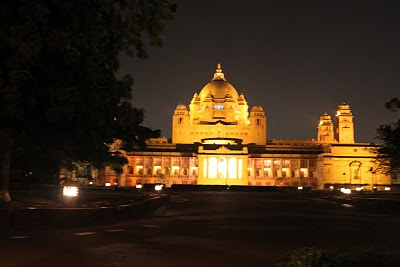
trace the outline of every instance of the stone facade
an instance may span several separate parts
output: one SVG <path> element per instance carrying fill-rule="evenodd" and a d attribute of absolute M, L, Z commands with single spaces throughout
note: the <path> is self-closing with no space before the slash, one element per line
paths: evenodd
<path fill-rule="evenodd" d="M 219 63 L 214 77 L 199 93 L 195 93 L 188 107 L 184 105 L 178 105 L 174 111 L 172 121 L 172 141 L 166 138 L 150 139 L 146 149 L 126 153 L 129 163 L 118 178 L 109 170 L 104 170 L 99 176 L 97 182 L 101 184 L 106 182 L 117 183 L 121 186 L 133 186 L 139 183 L 162 183 L 168 186 L 175 184 L 237 185 L 270 186 L 307 186 L 316 189 L 345 186 L 354 188 L 362 186 L 366 189 L 379 188 L 392 184 L 390 176 L 373 171 L 376 145 L 355 142 L 353 115 L 349 105 L 344 103 L 340 104 L 335 115 L 335 125 L 329 115 L 325 113 L 320 118 L 316 140 L 267 140 L 267 124 L 265 112 L 261 106 L 255 106 L 248 112 L 249 107 L 244 95 L 239 93 L 226 79 Z"/>

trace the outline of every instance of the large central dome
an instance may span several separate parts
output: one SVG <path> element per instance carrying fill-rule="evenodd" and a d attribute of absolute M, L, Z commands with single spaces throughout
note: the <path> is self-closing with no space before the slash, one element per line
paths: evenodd
<path fill-rule="evenodd" d="M 222 65 L 218 64 L 216 72 L 211 82 L 204 86 L 199 95 L 200 99 L 203 100 L 208 97 L 210 97 L 216 99 L 220 99 L 231 98 L 235 100 L 236 100 L 240 97 L 239 96 L 236 90 L 231 84 L 227 82 L 222 71 L 221 66 Z"/>

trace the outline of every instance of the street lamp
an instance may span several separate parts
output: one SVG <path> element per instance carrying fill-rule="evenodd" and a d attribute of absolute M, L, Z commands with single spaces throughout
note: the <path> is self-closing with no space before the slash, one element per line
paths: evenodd
<path fill-rule="evenodd" d="M 64 206 L 69 207 L 76 207 L 76 204 L 79 191 L 78 185 L 74 183 L 70 183 L 72 184 L 64 185 L 63 190 L 63 200 Z"/>

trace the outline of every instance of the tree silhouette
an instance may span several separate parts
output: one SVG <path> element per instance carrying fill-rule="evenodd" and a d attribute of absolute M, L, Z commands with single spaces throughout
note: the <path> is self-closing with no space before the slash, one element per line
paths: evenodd
<path fill-rule="evenodd" d="M 157 135 L 160 131 L 153 131 L 142 126 L 144 110 L 133 108 L 130 102 L 133 79 L 130 75 L 118 79 L 119 63 L 118 59 L 121 52 L 141 58 L 147 58 L 146 39 L 151 45 L 162 46 L 166 22 L 174 17 L 175 7 L 169 0 L 86 0 L 79 1 L 63 0 L 5 0 L 0 2 L 0 62 L 0 119 L 0 202 L 11 202 L 9 194 L 10 165 L 16 146 L 22 154 L 34 154 L 38 152 L 45 158 L 51 158 L 51 168 L 59 169 L 64 163 L 75 161 L 87 161 L 99 166 L 112 162 L 122 164 L 126 161 L 123 157 L 109 151 L 109 146 L 116 138 L 122 140 L 126 150 L 133 144 L 143 145 L 146 138 Z M 46 168 L 47 162 L 42 162 L 42 166 Z"/>
<path fill-rule="evenodd" d="M 377 130 L 377 138 L 383 142 L 382 146 L 378 150 L 378 156 L 376 161 L 377 165 L 377 170 L 386 173 L 391 173 L 396 176 L 400 171 L 400 118 L 395 122 L 388 124 L 381 125 Z M 385 105 L 387 109 L 393 112 L 400 112 L 400 100 L 397 98 L 393 98 L 389 101 Z"/>

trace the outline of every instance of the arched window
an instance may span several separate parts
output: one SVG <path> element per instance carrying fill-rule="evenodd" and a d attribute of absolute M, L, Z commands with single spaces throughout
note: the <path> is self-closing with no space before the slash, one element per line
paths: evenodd
<path fill-rule="evenodd" d="M 237 178 L 237 159 L 235 158 L 230 158 L 228 161 L 228 174 L 229 178 Z"/>
<path fill-rule="evenodd" d="M 244 160 L 240 159 L 238 161 L 238 178 L 241 179 L 242 177 L 243 165 L 243 161 Z"/>
<path fill-rule="evenodd" d="M 218 178 L 226 178 L 226 170 L 227 172 L 226 159 L 224 158 L 220 158 L 218 164 Z"/>
<path fill-rule="evenodd" d="M 208 178 L 216 178 L 217 176 L 217 159 L 214 157 L 210 157 L 208 163 L 209 161 L 208 168 Z"/>
<path fill-rule="evenodd" d="M 179 118 L 178 123 L 181 124 L 182 124 L 183 119 L 181 118 Z"/>
<path fill-rule="evenodd" d="M 203 176 L 206 177 L 207 177 L 208 170 L 207 169 L 208 165 L 207 167 L 207 159 L 204 159 L 203 162 Z"/>

